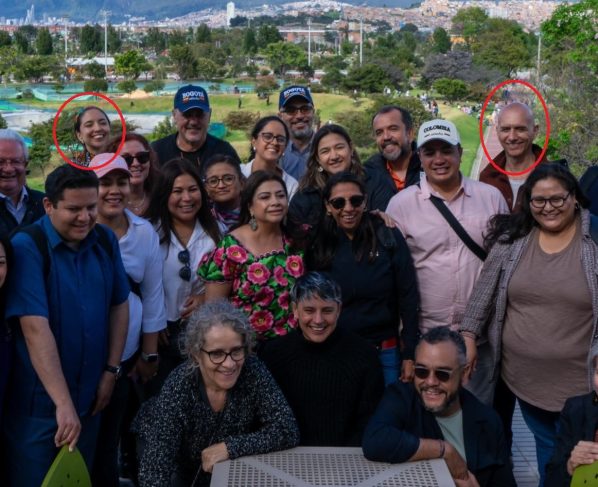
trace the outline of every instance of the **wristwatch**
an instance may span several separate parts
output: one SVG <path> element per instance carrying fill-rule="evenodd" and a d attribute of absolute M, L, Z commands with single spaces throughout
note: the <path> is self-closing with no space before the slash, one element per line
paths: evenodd
<path fill-rule="evenodd" d="M 149 363 L 155 363 L 157 362 L 159 358 L 159 354 L 157 353 L 152 353 L 146 354 L 146 353 L 142 351 L 141 354 L 141 358 L 144 362 Z"/>
<path fill-rule="evenodd" d="M 116 366 L 111 366 L 113 365 L 106 364 L 104 368 L 104 371 L 111 373 L 115 375 L 116 379 L 120 378 L 121 374 L 122 374 L 122 368 L 120 365 Z"/>

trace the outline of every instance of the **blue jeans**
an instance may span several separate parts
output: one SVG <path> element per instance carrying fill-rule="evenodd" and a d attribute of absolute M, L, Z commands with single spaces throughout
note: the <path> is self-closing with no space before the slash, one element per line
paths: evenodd
<path fill-rule="evenodd" d="M 387 386 L 397 381 L 400 376 L 401 366 L 401 362 L 400 353 L 397 347 L 384 350 L 379 350 L 379 358 L 382 365 L 385 384 Z"/>
<path fill-rule="evenodd" d="M 547 411 L 532 405 L 518 398 L 518 400 L 523 417 L 528 427 L 535 437 L 538 468 L 540 479 L 539 487 L 543 487 L 544 483 L 546 466 L 552 456 L 558 429 L 558 424 L 560 413 L 556 412 Z"/>

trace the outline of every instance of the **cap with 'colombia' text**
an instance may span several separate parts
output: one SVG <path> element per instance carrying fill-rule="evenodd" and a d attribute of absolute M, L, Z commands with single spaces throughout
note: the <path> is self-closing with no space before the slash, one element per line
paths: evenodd
<path fill-rule="evenodd" d="M 192 109 L 199 109 L 205 112 L 209 112 L 210 110 L 208 95 L 205 89 L 200 86 L 191 85 L 187 85 L 180 88 L 175 95 L 174 100 L 174 108 L 179 110 L 181 113 Z"/>
<path fill-rule="evenodd" d="M 418 132 L 417 147 L 419 149 L 428 142 L 434 140 L 442 140 L 452 145 L 456 145 L 460 144 L 460 137 L 456 127 L 452 122 L 445 120 L 438 119 L 434 120 L 428 121 L 421 125 Z"/>

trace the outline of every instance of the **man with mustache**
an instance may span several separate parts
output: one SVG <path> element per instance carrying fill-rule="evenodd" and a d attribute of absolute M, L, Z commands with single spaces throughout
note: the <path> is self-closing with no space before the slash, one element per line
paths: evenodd
<path fill-rule="evenodd" d="M 279 116 L 287 126 L 290 135 L 290 139 L 281 160 L 281 168 L 299 181 L 306 171 L 307 160 L 309 156 L 314 130 L 314 104 L 309 88 L 301 86 L 290 86 L 281 91 L 279 97 Z"/>
<path fill-rule="evenodd" d="M 365 430 L 362 444 L 365 457 L 370 460 L 394 463 L 443 458 L 457 487 L 510 487 L 516 485 L 509 461 L 509 455 L 500 418 L 490 407 L 481 403 L 462 386 L 467 380 L 467 364 L 465 344 L 461 336 L 447 327 L 439 327 L 433 329 L 422 337 L 415 351 L 415 377 L 413 383 L 396 382 L 388 387 L 375 413 Z"/>
<path fill-rule="evenodd" d="M 208 133 L 211 115 L 211 110 L 207 93 L 201 86 L 187 85 L 180 88 L 175 95 L 172 115 L 177 129 L 176 133 L 167 136 L 152 143 L 152 148 L 156 151 L 161 166 L 172 159 L 181 158 L 187 159 L 199 167 L 201 163 L 216 154 L 229 155 L 240 164 L 240 159 L 234 148 L 227 142 L 219 139 Z"/>
<path fill-rule="evenodd" d="M 405 109 L 395 105 L 390 105 L 381 107 L 372 119 L 372 130 L 379 152 L 368 159 L 364 165 L 366 173 L 378 172 L 381 177 L 380 178 L 392 193 L 395 194 L 407 187 L 418 183 L 420 179 L 421 165 L 415 145 L 413 120 L 410 113 Z"/>
<path fill-rule="evenodd" d="M 501 191 L 510 209 L 514 211 L 520 207 L 521 195 L 519 190 L 530 173 L 529 169 L 535 162 L 541 153 L 543 148 L 533 143 L 540 127 L 535 123 L 533 113 L 529 106 L 520 102 L 512 102 L 499 112 L 497 119 L 496 129 L 499 142 L 503 149 L 494 159 L 494 163 L 500 168 L 511 173 L 528 172 L 518 175 L 508 175 L 500 171 L 489 163 L 480 173 L 479 180 L 495 187 Z M 545 155 L 541 162 L 547 162 Z"/>

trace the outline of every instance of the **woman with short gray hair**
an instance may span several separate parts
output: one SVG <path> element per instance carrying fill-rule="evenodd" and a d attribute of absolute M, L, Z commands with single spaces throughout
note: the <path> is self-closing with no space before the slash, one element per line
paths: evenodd
<path fill-rule="evenodd" d="M 141 486 L 209 486 L 212 469 L 215 463 L 229 459 L 290 448 L 299 442 L 299 433 L 292 411 L 268 370 L 252 352 L 254 340 L 253 333 L 245 315 L 227 301 L 214 301 L 204 305 L 190 317 L 183 341 L 183 350 L 187 357 L 187 361 L 172 372 L 158 397 L 148 402 L 138 415 L 135 427 L 144 446 L 141 458 L 139 479 Z"/>

